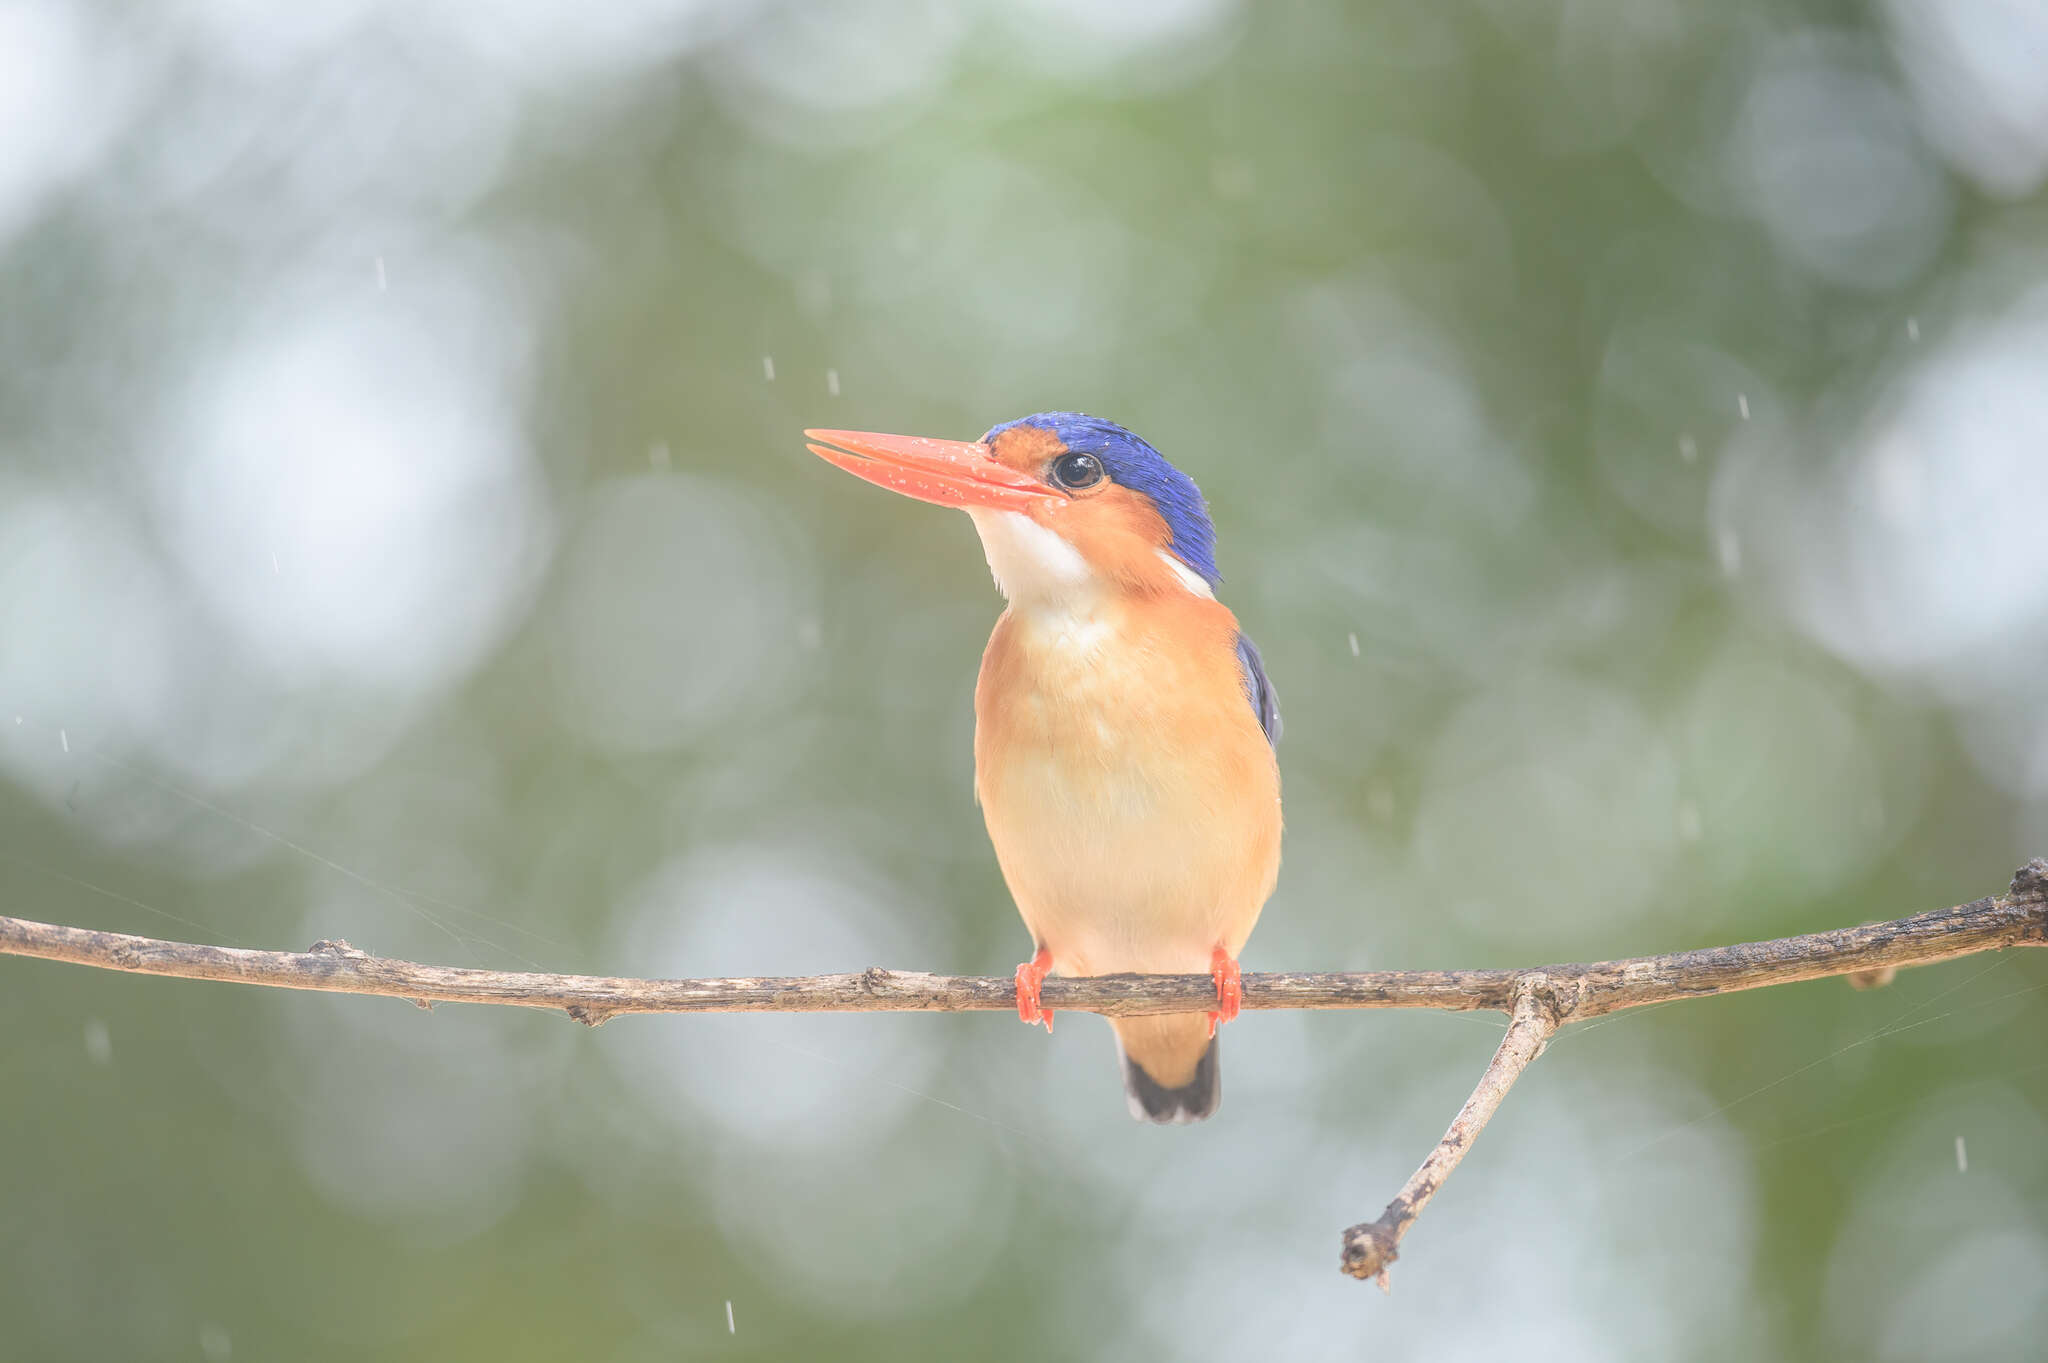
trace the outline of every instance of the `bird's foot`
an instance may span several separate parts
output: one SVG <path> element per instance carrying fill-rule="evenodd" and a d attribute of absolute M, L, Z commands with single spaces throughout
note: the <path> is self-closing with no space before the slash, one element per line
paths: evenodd
<path fill-rule="evenodd" d="M 1219 944 L 1212 952 L 1212 974 L 1217 990 L 1219 1008 L 1207 1014 L 1209 1022 L 1209 1036 L 1213 1038 L 1219 1025 L 1235 1020 L 1241 1010 L 1243 994 L 1240 968 L 1237 961 Z"/>
<path fill-rule="evenodd" d="M 1040 1001 L 1041 984 L 1051 969 L 1052 960 L 1049 949 L 1041 946 L 1030 962 L 1018 965 L 1015 978 L 1018 1012 L 1022 1021 L 1030 1026 L 1043 1022 L 1049 1034 L 1053 1029 L 1053 1012 L 1042 1007 Z"/>

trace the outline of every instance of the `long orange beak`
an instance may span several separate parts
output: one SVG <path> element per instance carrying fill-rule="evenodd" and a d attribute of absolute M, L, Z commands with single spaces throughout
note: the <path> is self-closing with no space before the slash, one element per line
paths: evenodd
<path fill-rule="evenodd" d="M 1064 498 L 1031 475 L 996 461 L 987 444 L 864 432 L 807 429 L 807 438 L 828 444 L 810 443 L 807 448 L 828 462 L 864 480 L 931 504 L 952 507 L 987 507 L 1016 511 Z"/>

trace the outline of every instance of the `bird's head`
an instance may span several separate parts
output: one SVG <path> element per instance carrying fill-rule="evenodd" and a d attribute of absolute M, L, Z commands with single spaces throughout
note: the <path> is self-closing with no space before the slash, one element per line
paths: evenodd
<path fill-rule="evenodd" d="M 1182 591 L 1210 597 L 1218 581 L 1213 530 L 1203 497 L 1194 482 L 1137 435 L 1111 422 L 1074 413 L 1040 413 L 994 427 L 980 441 L 966 442 L 838 430 L 807 430 L 811 451 L 849 473 L 918 500 L 966 510 L 974 520 L 999 587 L 1015 602 L 1107 589 L 1140 592 Z"/>

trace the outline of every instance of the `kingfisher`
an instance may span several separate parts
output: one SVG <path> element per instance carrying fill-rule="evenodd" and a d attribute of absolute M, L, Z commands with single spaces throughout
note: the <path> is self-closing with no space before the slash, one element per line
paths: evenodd
<path fill-rule="evenodd" d="M 995 584 L 1007 602 L 983 655 L 976 692 L 975 791 L 1000 868 L 1036 950 L 1016 972 L 1017 1011 L 1027 1024 L 1053 1025 L 1040 993 L 1047 974 L 1211 973 L 1218 1001 L 1212 1012 L 1112 1018 L 1130 1111 L 1142 1121 L 1180 1124 L 1210 1117 L 1221 1099 L 1216 1028 L 1237 1015 L 1243 998 L 1237 958 L 1277 881 L 1282 839 L 1278 703 L 1258 650 L 1219 599 L 1213 524 L 1198 485 L 1136 434 L 1106 419 L 1049 411 L 1004 423 L 972 442 L 851 431 L 808 430 L 809 450 L 848 473 L 923 502 L 966 510 L 978 532 Z"/>

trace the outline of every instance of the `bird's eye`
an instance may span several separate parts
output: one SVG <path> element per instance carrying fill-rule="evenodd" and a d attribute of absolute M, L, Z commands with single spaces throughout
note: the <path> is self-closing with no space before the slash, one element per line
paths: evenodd
<path fill-rule="evenodd" d="M 1085 489 L 1102 481 L 1106 475 L 1102 463 L 1096 456 L 1083 453 L 1068 453 L 1055 460 L 1051 467 L 1051 480 L 1061 487 L 1071 490 Z"/>

